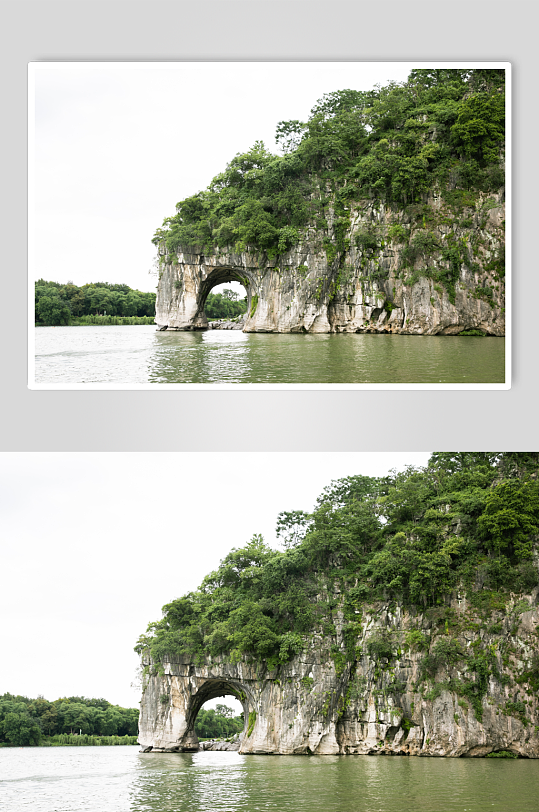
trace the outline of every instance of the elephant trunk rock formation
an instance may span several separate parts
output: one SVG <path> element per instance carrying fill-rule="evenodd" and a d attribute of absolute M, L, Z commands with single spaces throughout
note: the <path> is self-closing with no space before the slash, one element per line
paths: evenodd
<path fill-rule="evenodd" d="M 145 672 L 138 739 L 144 751 L 186 751 L 200 749 L 194 726 L 197 713 L 206 700 L 232 694 L 243 704 L 245 723 L 240 745 L 240 753 L 277 754 L 380 754 L 437 756 L 482 756 L 502 750 L 525 757 L 539 758 L 539 717 L 537 693 L 513 676 L 536 649 L 536 630 L 539 623 L 538 593 L 536 589 L 529 597 L 510 606 L 504 620 L 492 627 L 480 627 L 465 599 L 455 599 L 449 608 L 461 624 L 457 640 L 462 652 L 473 651 L 478 640 L 493 654 L 490 675 L 483 686 L 464 682 L 456 659 L 436 664 L 436 682 L 425 683 L 424 654 L 402 643 L 409 628 L 440 634 L 435 610 L 413 615 L 398 604 L 385 604 L 373 607 L 361 617 L 353 660 L 346 653 L 342 616 L 336 618 L 337 642 L 332 644 L 321 635 L 313 635 L 310 646 L 273 672 L 266 664 L 244 657 L 238 662 L 230 662 L 223 655 L 194 662 L 183 656 L 171 657 L 157 664 L 143 658 Z M 393 653 L 387 647 L 387 640 L 393 640 Z"/>
<path fill-rule="evenodd" d="M 233 249 L 183 247 L 171 254 L 161 242 L 159 249 L 159 277 L 156 306 L 156 322 L 160 330 L 201 330 L 209 328 L 203 305 L 213 286 L 237 280 L 246 288 L 248 307 L 243 331 L 248 332 L 361 332 L 402 334 L 449 335 L 476 328 L 487 335 L 505 335 L 503 260 L 504 201 L 502 192 L 492 197 L 481 196 L 474 213 L 449 233 L 441 198 L 430 195 L 419 224 L 411 216 L 371 201 L 351 211 L 345 238 L 337 239 L 338 217 L 328 217 L 328 236 L 307 228 L 300 244 L 272 261 L 266 253 L 247 250 L 236 254 Z M 435 225 L 425 228 L 431 212 Z"/>

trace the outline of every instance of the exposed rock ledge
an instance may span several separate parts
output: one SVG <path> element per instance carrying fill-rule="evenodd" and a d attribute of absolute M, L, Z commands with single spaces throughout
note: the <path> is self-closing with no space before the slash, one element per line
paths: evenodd
<path fill-rule="evenodd" d="M 208 329 L 233 330 L 243 330 L 245 322 L 245 319 L 236 321 L 224 320 L 220 320 L 212 321 L 208 323 Z"/>
<path fill-rule="evenodd" d="M 210 741 L 205 741 L 200 743 L 199 750 L 210 751 L 238 751 L 240 748 L 240 741 L 238 740 L 229 742 L 220 740 L 212 740 Z"/>

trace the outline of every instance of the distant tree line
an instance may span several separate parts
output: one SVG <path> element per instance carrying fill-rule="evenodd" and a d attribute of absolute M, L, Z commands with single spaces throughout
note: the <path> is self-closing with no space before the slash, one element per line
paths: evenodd
<path fill-rule="evenodd" d="M 245 313 L 247 309 L 247 298 L 239 300 L 239 296 L 236 292 L 229 289 L 224 289 L 223 294 L 219 293 L 215 294 L 209 293 L 205 305 L 205 312 L 208 319 L 227 319 L 234 318 Z"/>
<path fill-rule="evenodd" d="M 139 709 L 128 709 L 113 705 L 103 698 L 91 699 L 83 697 L 75 697 L 61 698 L 51 702 L 41 697 L 30 699 L 23 696 L 6 693 L 0 697 L 0 742 L 20 746 L 40 744 L 42 738 L 59 734 L 80 734 L 103 736 L 136 736 L 138 732 L 138 723 Z"/>
<path fill-rule="evenodd" d="M 123 284 L 92 283 L 79 287 L 70 282 L 62 284 L 41 279 L 35 283 L 35 324 L 48 325 L 68 325 L 74 322 L 93 323 L 118 323 L 114 317 L 129 319 L 132 324 L 134 319 L 154 318 L 156 294 L 151 292 L 142 292 Z M 205 305 L 205 311 L 208 319 L 230 319 L 244 314 L 247 309 L 247 297 L 240 300 L 238 293 L 227 288 L 222 293 L 209 293 Z"/>
<path fill-rule="evenodd" d="M 155 307 L 156 293 L 139 291 L 124 284 L 111 284 L 103 282 L 91 283 L 79 287 L 70 282 L 63 284 L 40 279 L 35 284 L 35 323 L 46 325 L 68 325 L 74 320 L 88 316 L 105 314 L 110 316 L 131 317 L 155 317 Z"/>
<path fill-rule="evenodd" d="M 201 709 L 197 716 L 195 724 L 195 732 L 199 738 L 227 738 L 242 731 L 244 726 L 244 720 L 242 715 L 233 717 L 234 710 L 225 705 L 218 704 L 215 710 L 211 709 L 207 710 Z"/>

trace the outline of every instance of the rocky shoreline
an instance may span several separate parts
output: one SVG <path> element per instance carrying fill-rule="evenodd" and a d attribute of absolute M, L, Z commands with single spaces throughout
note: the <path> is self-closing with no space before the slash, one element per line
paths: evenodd
<path fill-rule="evenodd" d="M 245 323 L 245 317 L 237 320 L 217 320 L 208 322 L 208 329 L 233 330 L 243 330 Z"/>
<path fill-rule="evenodd" d="M 199 750 L 210 751 L 239 751 L 241 742 L 242 735 L 239 737 L 231 741 L 221 739 L 204 741 L 200 742 Z"/>

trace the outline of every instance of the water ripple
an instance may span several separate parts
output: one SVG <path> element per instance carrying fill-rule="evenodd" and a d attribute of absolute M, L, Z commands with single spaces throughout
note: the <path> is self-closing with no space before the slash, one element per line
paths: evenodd
<path fill-rule="evenodd" d="M 268 384 L 427 383 L 504 383 L 504 338 L 422 336 L 404 336 L 361 334 L 245 334 L 240 331 L 157 332 L 152 325 L 140 326 L 97 326 L 36 328 L 36 383 L 172 384 L 176 383 L 213 384 Z"/>
<path fill-rule="evenodd" d="M 10 812 L 137 812 L 303 812 L 454 812 L 536 812 L 539 793 L 539 760 L 512 760 L 399 758 L 359 756 L 244 756 L 237 753 L 215 752 L 188 754 L 141 754 L 137 747 L 114 747 L 0 748 L 0 806 Z"/>

